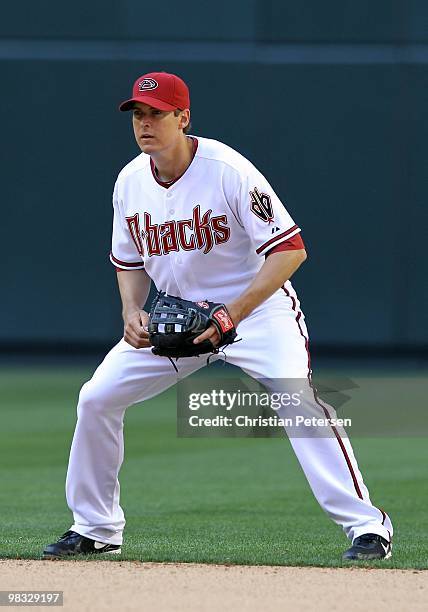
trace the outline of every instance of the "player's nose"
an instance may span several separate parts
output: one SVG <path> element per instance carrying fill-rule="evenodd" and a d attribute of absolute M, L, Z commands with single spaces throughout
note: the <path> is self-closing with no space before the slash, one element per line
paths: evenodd
<path fill-rule="evenodd" d="M 150 119 L 149 115 L 141 114 L 138 118 L 138 122 L 139 122 L 141 126 L 146 126 L 150 125 Z"/>

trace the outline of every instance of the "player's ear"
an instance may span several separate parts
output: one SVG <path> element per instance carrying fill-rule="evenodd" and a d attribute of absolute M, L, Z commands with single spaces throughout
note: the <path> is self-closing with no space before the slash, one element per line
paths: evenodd
<path fill-rule="evenodd" d="M 181 111 L 179 121 L 179 127 L 184 130 L 190 123 L 190 110 L 188 109 L 184 109 L 186 110 Z"/>

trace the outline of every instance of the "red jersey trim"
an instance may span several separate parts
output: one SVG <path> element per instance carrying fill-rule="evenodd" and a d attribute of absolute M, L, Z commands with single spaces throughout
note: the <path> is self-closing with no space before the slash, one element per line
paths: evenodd
<path fill-rule="evenodd" d="M 263 254 L 263 251 L 270 250 L 276 246 L 280 243 L 300 232 L 300 229 L 296 224 L 287 230 L 273 237 L 256 249 L 256 254 Z"/>
<path fill-rule="evenodd" d="M 163 187 L 167 189 L 170 187 L 180 179 L 182 178 L 189 168 L 192 163 L 197 151 L 198 145 L 198 141 L 196 137 L 191 137 L 193 144 L 193 152 L 191 161 L 188 167 L 181 175 L 170 181 L 161 181 L 157 175 L 155 165 L 151 157 L 150 160 L 150 166 L 153 177 L 158 184 Z"/>
<path fill-rule="evenodd" d="M 144 264 L 142 261 L 138 262 L 128 263 L 130 262 L 124 262 L 116 258 L 113 254 L 114 253 L 110 253 L 110 260 L 112 264 L 119 268 L 127 270 L 139 269 L 143 269 L 144 268 Z"/>
<path fill-rule="evenodd" d="M 300 232 L 292 237 L 287 239 L 268 251 L 265 256 L 267 257 L 272 254 L 278 252 L 293 250 L 304 250 L 305 246 L 300 234 Z"/>

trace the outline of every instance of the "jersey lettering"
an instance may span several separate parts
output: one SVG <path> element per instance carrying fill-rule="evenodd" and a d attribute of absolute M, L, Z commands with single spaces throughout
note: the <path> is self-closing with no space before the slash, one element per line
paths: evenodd
<path fill-rule="evenodd" d="M 167 221 L 159 226 L 161 240 L 162 252 L 166 254 L 172 251 L 178 251 L 179 249 L 177 237 L 176 225 L 176 221 Z"/>
<path fill-rule="evenodd" d="M 186 227 L 193 231 L 193 219 L 184 219 L 186 220 L 181 220 L 177 222 L 178 234 L 178 238 L 180 246 L 183 250 L 195 250 L 195 239 L 194 235 L 190 234 L 189 240 L 187 240 L 186 235 Z"/>
<path fill-rule="evenodd" d="M 201 208 L 198 204 L 193 211 L 194 228 L 195 228 L 196 245 L 198 249 L 204 248 L 203 252 L 206 254 L 211 250 L 214 242 L 213 233 L 211 226 L 211 221 L 210 216 L 212 212 L 212 208 L 204 213 L 201 218 Z"/>
<path fill-rule="evenodd" d="M 153 224 L 150 213 L 144 213 L 144 229 L 140 232 L 138 214 L 127 218 L 129 230 L 140 254 L 144 253 L 143 239 L 145 243 L 146 251 L 148 256 L 167 254 L 173 251 L 186 250 L 202 250 L 206 254 L 216 245 L 227 242 L 230 237 L 230 231 L 226 214 L 211 217 L 212 208 L 202 214 L 200 205 L 196 205 L 193 210 L 192 219 L 176 220 L 167 221 L 161 224 Z"/>
<path fill-rule="evenodd" d="M 273 221 L 274 217 L 273 208 L 271 198 L 268 194 L 262 193 L 258 191 L 257 187 L 254 187 L 254 190 L 249 192 L 250 198 L 250 209 L 258 218 L 264 222 L 269 223 Z"/>
<path fill-rule="evenodd" d="M 141 257 L 145 256 L 144 255 L 144 251 L 141 236 L 139 221 L 139 215 L 137 212 L 134 216 L 130 217 L 126 217 L 126 219 L 131 236 L 136 246 L 137 250 Z"/>
<path fill-rule="evenodd" d="M 147 251 L 149 256 L 156 255 L 161 255 L 161 252 L 159 236 L 159 227 L 157 224 L 151 225 L 151 215 L 145 211 L 144 216 L 144 228 L 143 237 L 146 241 Z"/>
<path fill-rule="evenodd" d="M 215 243 L 220 244 L 229 240 L 230 236 L 230 229 L 227 224 L 227 215 L 220 215 L 212 218 L 212 227 L 213 227 Z"/>

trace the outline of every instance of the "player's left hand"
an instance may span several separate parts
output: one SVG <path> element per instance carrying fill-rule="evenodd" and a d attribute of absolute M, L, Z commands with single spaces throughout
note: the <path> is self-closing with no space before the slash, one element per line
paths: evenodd
<path fill-rule="evenodd" d="M 214 347 L 217 347 L 220 339 L 219 333 L 215 325 L 211 324 L 205 331 L 194 339 L 193 342 L 195 344 L 202 342 L 207 339 L 210 340 Z M 228 312 L 234 324 L 235 330 L 240 320 L 237 308 L 232 305 L 226 305 Z"/>

